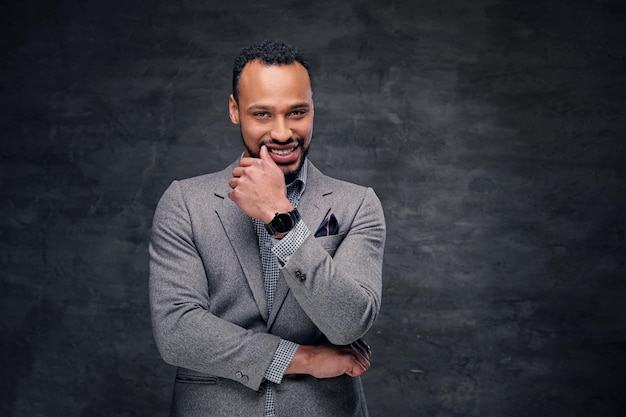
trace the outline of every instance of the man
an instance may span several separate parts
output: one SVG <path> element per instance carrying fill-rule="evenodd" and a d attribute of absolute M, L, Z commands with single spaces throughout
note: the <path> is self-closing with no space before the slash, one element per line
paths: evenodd
<path fill-rule="evenodd" d="M 235 60 L 229 110 L 231 121 L 240 126 L 244 148 L 243 157 L 221 172 L 173 182 L 163 195 L 156 210 L 150 247 L 150 302 L 156 344 L 165 361 L 178 367 L 171 411 L 172 416 L 368 416 L 360 379 L 369 366 L 370 348 L 361 339 L 379 315 L 382 286 L 382 258 L 386 230 L 381 205 L 373 190 L 324 176 L 306 157 L 312 137 L 314 106 L 308 66 L 296 48 L 277 41 L 263 41 L 243 49 Z"/>

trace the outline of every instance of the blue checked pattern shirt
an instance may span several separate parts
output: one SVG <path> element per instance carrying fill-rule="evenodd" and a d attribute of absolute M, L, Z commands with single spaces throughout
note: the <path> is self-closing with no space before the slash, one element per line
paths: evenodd
<path fill-rule="evenodd" d="M 276 286 L 279 276 L 279 267 L 287 262 L 289 258 L 300 246 L 311 232 L 301 219 L 292 230 L 281 239 L 273 239 L 268 233 L 263 222 L 253 219 L 258 239 L 262 264 L 265 292 L 269 314 L 272 309 Z M 273 384 L 280 384 L 285 371 L 290 364 L 299 345 L 282 338 L 272 361 L 266 372 L 265 377 L 267 386 L 264 417 L 276 417 Z M 306 160 L 296 179 L 287 186 L 287 197 L 293 206 L 296 207 L 305 188 L 307 173 Z"/>

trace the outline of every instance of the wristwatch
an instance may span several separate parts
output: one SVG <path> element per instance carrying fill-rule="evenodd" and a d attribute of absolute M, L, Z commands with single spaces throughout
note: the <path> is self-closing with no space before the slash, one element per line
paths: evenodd
<path fill-rule="evenodd" d="M 276 213 L 275 216 L 270 223 L 265 225 L 266 229 L 271 236 L 287 234 L 296 224 L 301 218 L 298 211 L 295 207 L 292 211 L 285 213 Z"/>

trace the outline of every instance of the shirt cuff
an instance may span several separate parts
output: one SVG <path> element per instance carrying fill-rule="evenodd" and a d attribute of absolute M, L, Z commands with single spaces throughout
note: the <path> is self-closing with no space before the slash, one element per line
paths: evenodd
<path fill-rule="evenodd" d="M 269 381 L 277 384 L 281 383 L 286 370 L 289 366 L 299 346 L 298 344 L 284 339 L 281 339 L 278 346 L 271 363 L 265 374 L 265 378 Z"/>
<path fill-rule="evenodd" d="M 299 248 L 309 235 L 310 231 L 302 219 L 299 220 L 291 231 L 281 239 L 276 239 L 272 238 L 273 243 L 272 248 L 272 252 L 277 257 L 282 267 L 286 264 L 288 260 Z"/>

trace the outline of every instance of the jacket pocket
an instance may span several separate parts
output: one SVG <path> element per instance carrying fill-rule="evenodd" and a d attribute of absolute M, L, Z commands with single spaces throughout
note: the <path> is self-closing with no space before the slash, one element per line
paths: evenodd
<path fill-rule="evenodd" d="M 329 254 L 332 258 L 340 244 L 345 237 L 345 233 L 340 233 L 335 235 L 326 236 L 315 238 L 321 245 Z"/>
<path fill-rule="evenodd" d="M 176 382 L 181 383 L 196 384 L 213 385 L 217 384 L 218 378 L 210 375 L 192 374 L 179 372 L 176 376 Z"/>

